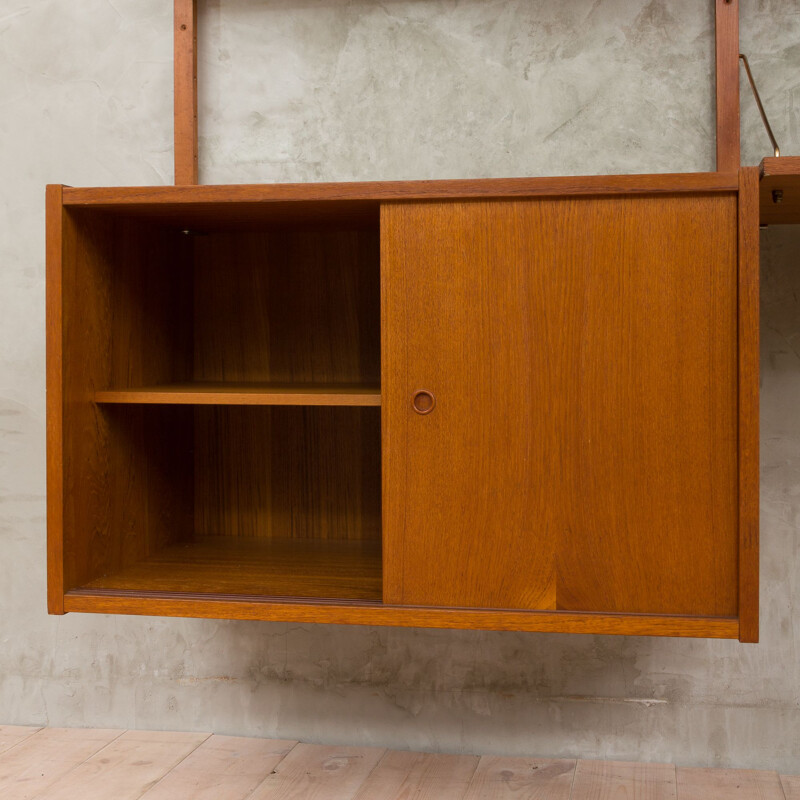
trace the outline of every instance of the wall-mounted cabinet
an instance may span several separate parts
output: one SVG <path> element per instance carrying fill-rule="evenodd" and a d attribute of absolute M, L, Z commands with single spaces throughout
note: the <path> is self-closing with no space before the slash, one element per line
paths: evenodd
<path fill-rule="evenodd" d="M 322 185 L 48 190 L 48 328 L 49 600 L 51 612 L 86 611 L 350 623 L 755 638 L 757 634 L 757 174 L 746 169 L 741 176 L 721 174 Z"/>

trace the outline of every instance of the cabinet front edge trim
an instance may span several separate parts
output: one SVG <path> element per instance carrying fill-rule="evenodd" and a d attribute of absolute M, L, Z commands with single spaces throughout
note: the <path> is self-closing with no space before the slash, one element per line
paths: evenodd
<path fill-rule="evenodd" d="M 552 611 L 515 611 L 405 607 L 353 602 L 329 601 L 283 601 L 258 598 L 152 592 L 127 592 L 120 590 L 71 590 L 64 595 L 64 609 L 68 612 L 79 612 L 226 619 L 435 628 L 500 630 L 532 632 L 552 632 L 621 635 L 646 635 L 736 639 L 739 634 L 739 623 L 737 618 Z"/>
<path fill-rule="evenodd" d="M 201 204 L 233 202 L 245 203 L 307 201 L 379 201 L 538 196 L 557 195 L 654 194 L 692 192 L 738 192 L 738 175 L 734 173 L 659 173 L 651 174 L 546 177 L 400 181 L 234 185 L 63 188 L 63 201 L 66 206 L 120 206 L 150 204 Z"/>

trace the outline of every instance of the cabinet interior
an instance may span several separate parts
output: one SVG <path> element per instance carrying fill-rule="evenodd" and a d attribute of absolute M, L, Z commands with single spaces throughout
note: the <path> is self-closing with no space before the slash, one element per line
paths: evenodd
<path fill-rule="evenodd" d="M 68 209 L 63 217 L 65 449 L 73 466 L 65 499 L 65 588 L 381 601 L 381 556 L 379 238 L 377 206 L 337 209 L 335 216 L 313 204 L 300 209 L 244 205 L 229 207 Z"/>

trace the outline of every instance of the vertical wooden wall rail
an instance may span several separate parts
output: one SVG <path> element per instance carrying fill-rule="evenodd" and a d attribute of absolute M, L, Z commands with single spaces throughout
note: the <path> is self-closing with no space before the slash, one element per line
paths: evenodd
<path fill-rule="evenodd" d="M 193 185 L 198 183 L 198 127 L 197 104 L 197 0 L 174 0 L 174 147 L 175 185 Z"/>
<path fill-rule="evenodd" d="M 197 0 L 174 0 L 174 139 L 175 185 L 194 185 L 198 183 L 197 51 Z M 739 32 L 739 0 L 715 0 L 716 88 L 716 169 L 720 172 L 737 172 L 740 164 Z"/>
<path fill-rule="evenodd" d="M 740 107 L 739 84 L 739 0 L 715 0 L 716 39 L 716 168 L 718 172 L 738 172 L 740 165 Z"/>

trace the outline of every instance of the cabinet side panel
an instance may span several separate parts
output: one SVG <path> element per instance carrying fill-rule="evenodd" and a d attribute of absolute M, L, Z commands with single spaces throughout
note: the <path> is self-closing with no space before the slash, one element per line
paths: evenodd
<path fill-rule="evenodd" d="M 740 641 L 757 643 L 759 634 L 759 272 L 760 264 L 759 241 L 759 180 L 757 167 L 745 167 L 740 173 L 739 213 L 739 472 L 740 573 L 739 578 L 739 601 Z"/>
<path fill-rule="evenodd" d="M 70 211 L 64 218 L 62 285 L 63 298 L 64 442 L 65 508 L 64 529 L 64 569 L 65 589 L 72 589 L 88 581 L 101 566 L 105 546 L 97 547 L 108 538 L 112 499 L 108 482 L 108 431 L 104 418 L 92 401 L 94 391 L 107 386 L 110 380 L 112 312 L 111 308 L 114 225 L 110 219 L 99 215 Z"/>
<path fill-rule="evenodd" d="M 571 300 L 580 306 L 581 329 L 573 347 L 577 371 L 567 401 L 576 435 L 569 461 L 571 507 L 558 540 L 558 608 L 567 610 L 733 616 L 737 613 L 738 531 L 737 443 L 736 196 L 587 199 L 582 206 L 581 226 L 570 235 L 591 241 L 591 252 L 579 267 L 584 277 L 584 294 Z"/>
<path fill-rule="evenodd" d="M 62 292 L 62 238 L 63 224 L 62 185 L 49 185 L 46 191 L 46 279 L 47 397 L 47 594 L 49 614 L 64 614 L 63 533 L 63 393 Z"/>
<path fill-rule="evenodd" d="M 109 386 L 160 380 L 179 372 L 190 351 L 172 341 L 166 331 L 174 329 L 173 308 L 163 299 L 170 296 L 169 282 L 179 281 L 184 269 L 163 232 L 92 211 L 74 210 L 65 215 L 63 244 L 64 498 L 64 577 L 66 590 L 79 587 L 101 576 L 111 574 L 143 558 L 167 542 L 188 534 L 191 523 L 191 474 L 192 419 L 188 409 L 127 407 L 105 408 L 94 403 L 94 393 Z"/>

